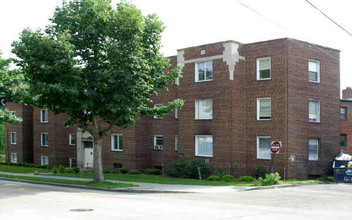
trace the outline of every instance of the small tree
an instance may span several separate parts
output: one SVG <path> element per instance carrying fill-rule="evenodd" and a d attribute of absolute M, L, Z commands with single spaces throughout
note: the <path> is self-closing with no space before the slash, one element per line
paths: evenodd
<path fill-rule="evenodd" d="M 11 59 L 2 59 L 0 51 L 0 125 L 6 122 L 9 123 L 16 124 L 22 121 L 22 119 L 17 117 L 11 112 L 5 108 L 6 102 L 15 102 L 19 101 L 19 97 L 21 90 L 19 88 L 23 79 L 22 73 L 21 75 L 19 70 L 10 70 L 9 67 L 11 63 Z"/>
<path fill-rule="evenodd" d="M 63 2 L 62 7 L 57 8 L 51 20 L 52 24 L 46 27 L 45 31 L 32 31 L 28 29 L 23 31 L 18 42 L 13 43 L 13 51 L 19 58 L 16 62 L 24 71 L 29 94 L 33 99 L 33 104 L 39 107 L 44 106 L 56 114 L 63 113 L 68 114 L 69 118 L 65 125 L 72 125 L 82 128 L 90 133 L 94 139 L 94 162 L 93 166 L 95 182 L 104 182 L 101 150 L 103 136 L 115 126 L 126 128 L 135 123 L 141 116 L 154 115 L 161 116 L 183 105 L 182 100 L 175 100 L 162 107 L 150 108 L 151 97 L 163 89 L 167 91 L 167 85 L 175 80 L 180 74 L 179 67 L 166 72 L 170 62 L 159 52 L 161 35 L 164 27 L 161 21 L 154 15 L 143 16 L 141 12 L 134 6 L 125 2 L 119 3 L 116 9 L 112 9 L 110 0 L 76 0 L 68 2 Z"/>

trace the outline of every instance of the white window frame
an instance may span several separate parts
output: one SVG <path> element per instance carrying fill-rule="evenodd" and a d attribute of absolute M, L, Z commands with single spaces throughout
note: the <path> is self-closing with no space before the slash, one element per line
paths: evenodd
<path fill-rule="evenodd" d="M 163 150 L 164 140 L 163 135 L 154 135 L 154 143 L 153 147 L 154 145 L 153 149 L 156 150 Z M 157 145 L 157 138 L 160 138 L 161 137 L 163 141 L 163 145 Z M 161 147 L 156 147 L 156 146 L 160 146 Z"/>
<path fill-rule="evenodd" d="M 12 145 L 16 145 L 17 143 L 17 133 L 15 132 L 10 132 L 10 142 Z M 14 139 L 13 137 L 14 134 Z"/>
<path fill-rule="evenodd" d="M 257 136 L 257 159 L 271 159 L 270 142 L 271 144 L 271 136 Z M 260 143 L 260 139 L 265 139 L 263 138 L 268 139 L 270 139 L 268 149 L 269 147 L 269 155 L 266 157 L 261 156 L 260 152 L 259 154 L 260 150 L 260 146 L 259 148 Z"/>
<path fill-rule="evenodd" d="M 213 157 L 214 147 L 214 142 L 213 135 L 195 135 L 195 156 L 204 157 Z M 199 143 L 198 143 L 200 138 L 209 138 L 209 136 L 212 140 L 212 145 L 211 154 L 207 155 L 203 155 L 199 153 Z"/>
<path fill-rule="evenodd" d="M 271 97 L 267 97 L 265 98 L 258 98 L 257 101 L 257 120 L 263 120 L 263 121 L 267 120 L 271 120 L 272 116 L 271 105 L 272 101 L 271 103 Z M 261 111 L 260 106 L 260 102 L 264 100 L 270 100 L 270 118 L 261 118 L 260 111 L 261 113 L 260 109 Z"/>
<path fill-rule="evenodd" d="M 76 134 L 70 133 L 69 136 L 69 145 L 72 146 L 76 145 L 76 140 Z M 75 136 L 74 140 L 75 142 L 75 143 L 72 143 L 72 136 Z"/>
<path fill-rule="evenodd" d="M 156 104 L 155 103 L 154 108 L 156 107 L 160 107 L 164 105 L 162 104 Z M 161 117 L 154 115 L 154 119 L 163 119 L 163 117 Z"/>
<path fill-rule="evenodd" d="M 271 80 L 271 72 L 272 74 L 271 67 L 271 57 L 264 57 L 262 58 L 257 58 L 256 62 L 257 66 L 257 72 L 256 76 L 257 74 L 257 79 L 258 81 L 265 80 Z M 260 75 L 260 62 L 263 60 L 267 60 L 267 59 L 269 60 L 270 70 L 269 68 L 270 72 L 270 77 L 268 78 L 261 78 Z"/>
<path fill-rule="evenodd" d="M 47 142 L 45 146 L 45 142 L 43 145 L 43 135 L 46 135 L 47 136 L 47 140 L 48 138 L 48 132 L 41 132 L 40 136 L 41 135 L 40 141 L 41 139 L 41 146 L 44 147 L 48 147 L 48 144 Z M 46 141 L 48 142 L 48 140 Z"/>
<path fill-rule="evenodd" d="M 72 165 L 72 160 L 76 160 L 75 161 L 77 167 L 77 163 L 76 158 L 69 158 L 69 162 L 70 168 L 74 167 Z"/>
<path fill-rule="evenodd" d="M 120 142 L 120 137 L 124 138 L 123 137 L 123 134 L 111 134 L 111 151 L 123 151 L 123 142 L 121 146 Z M 116 150 L 114 147 L 115 143 L 115 137 L 114 139 L 115 135 L 117 138 L 117 146 Z"/>
<path fill-rule="evenodd" d="M 347 107 L 340 107 L 340 120 L 346 120 L 348 119 L 347 115 L 348 117 L 347 112 Z M 341 111 L 343 108 L 344 113 L 342 115 L 342 111 Z M 344 117 L 341 116 L 344 115 Z"/>
<path fill-rule="evenodd" d="M 40 114 L 40 119 L 41 123 L 48 123 L 48 118 L 49 114 L 48 113 L 48 109 L 41 109 Z M 45 117 L 44 119 L 45 119 L 47 120 L 43 120 L 43 116 L 43 112 Z"/>
<path fill-rule="evenodd" d="M 178 135 L 175 135 L 175 152 L 178 152 Z"/>
<path fill-rule="evenodd" d="M 318 83 L 320 83 L 320 61 L 314 60 L 309 60 L 308 63 L 308 78 L 309 82 Z M 309 74 L 310 70 L 309 67 L 310 63 L 316 63 L 317 65 L 317 81 L 313 81 L 309 79 Z"/>
<path fill-rule="evenodd" d="M 17 163 L 17 153 L 11 153 L 11 163 Z"/>
<path fill-rule="evenodd" d="M 41 165 L 49 165 L 49 157 L 47 156 L 41 156 Z"/>
<path fill-rule="evenodd" d="M 208 61 L 200 62 L 195 63 L 195 82 L 204 82 L 213 81 L 213 75 L 214 77 L 213 70 L 213 64 L 212 60 Z M 206 72 L 205 70 L 204 77 L 205 79 L 204 80 L 200 80 L 199 77 L 199 66 L 200 64 L 204 64 L 206 66 L 209 64 L 210 62 L 211 70 L 211 79 L 206 79 L 207 77 Z"/>
<path fill-rule="evenodd" d="M 213 118 L 213 99 L 196 99 L 195 102 L 195 119 L 198 120 L 212 120 Z M 209 101 L 210 100 L 211 100 L 212 110 L 212 112 L 210 116 L 206 117 L 200 117 L 199 110 L 200 110 L 201 102 Z"/>
<path fill-rule="evenodd" d="M 308 114 L 309 122 L 312 123 L 320 123 L 321 119 L 320 113 L 321 111 L 321 104 L 319 100 L 316 100 L 310 99 L 308 105 Z M 311 113 L 310 112 L 310 107 L 309 107 L 311 102 L 314 102 L 318 104 L 318 108 L 317 117 L 315 121 L 314 119 L 310 117 Z"/>
<path fill-rule="evenodd" d="M 319 139 L 311 138 L 309 139 L 308 140 L 308 160 L 311 161 L 315 161 L 319 160 Z M 314 154 L 311 155 L 310 152 L 309 146 L 310 148 L 310 142 L 311 140 L 316 142 L 317 149 L 316 150 L 316 155 Z"/>

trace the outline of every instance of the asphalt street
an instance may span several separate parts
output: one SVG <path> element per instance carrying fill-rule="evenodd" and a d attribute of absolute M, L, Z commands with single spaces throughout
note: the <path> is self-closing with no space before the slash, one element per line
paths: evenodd
<path fill-rule="evenodd" d="M 286 188 L 244 191 L 222 192 L 183 193 L 149 194 L 108 192 L 43 185 L 0 180 L 0 219 L 56 219 L 80 219 L 84 220 L 95 219 L 103 220 L 108 219 L 145 219 L 149 220 L 168 219 L 182 220 L 189 219 L 222 219 L 226 220 L 241 219 L 351 219 L 352 213 L 352 184 L 327 184 L 303 186 Z"/>

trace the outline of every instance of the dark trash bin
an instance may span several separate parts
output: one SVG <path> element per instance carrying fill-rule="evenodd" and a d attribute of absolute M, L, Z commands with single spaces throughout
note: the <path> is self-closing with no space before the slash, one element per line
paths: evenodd
<path fill-rule="evenodd" d="M 335 182 L 346 183 L 351 183 L 352 181 L 352 167 L 349 167 L 352 159 L 352 156 L 347 154 L 342 150 L 341 150 L 340 154 L 336 157 L 333 163 L 333 168 L 334 180 Z"/>

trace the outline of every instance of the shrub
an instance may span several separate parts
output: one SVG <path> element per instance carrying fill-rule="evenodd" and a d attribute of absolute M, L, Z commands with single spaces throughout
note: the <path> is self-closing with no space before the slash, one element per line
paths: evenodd
<path fill-rule="evenodd" d="M 256 176 L 257 178 L 262 177 L 260 178 L 265 178 L 265 172 L 266 174 L 265 167 L 261 165 L 255 165 L 255 167 L 254 167 L 256 171 Z"/>
<path fill-rule="evenodd" d="M 316 179 L 319 181 L 321 181 L 327 183 L 334 182 L 334 178 L 330 176 L 328 177 L 321 177 Z"/>
<path fill-rule="evenodd" d="M 58 172 L 61 173 L 65 173 L 65 169 L 61 164 L 58 168 Z"/>
<path fill-rule="evenodd" d="M 254 178 L 251 176 L 242 176 L 238 178 L 238 181 L 243 182 L 250 182 L 254 181 Z"/>
<path fill-rule="evenodd" d="M 209 181 L 220 181 L 221 179 L 221 177 L 217 175 L 211 175 L 206 179 Z"/>
<path fill-rule="evenodd" d="M 58 169 L 55 165 L 52 170 L 53 173 L 56 174 L 58 173 Z"/>
<path fill-rule="evenodd" d="M 128 171 L 128 169 L 126 168 L 120 168 L 119 171 L 121 174 L 126 174 Z"/>
<path fill-rule="evenodd" d="M 71 168 L 65 168 L 65 173 L 74 173 L 74 170 Z"/>
<path fill-rule="evenodd" d="M 142 173 L 138 170 L 133 169 L 133 170 L 130 171 L 129 174 L 140 174 Z"/>
<path fill-rule="evenodd" d="M 110 171 L 106 169 L 103 169 L 103 173 L 110 173 Z"/>
<path fill-rule="evenodd" d="M 222 180 L 226 182 L 229 182 L 234 180 L 234 177 L 231 175 L 225 175 L 221 177 Z"/>
<path fill-rule="evenodd" d="M 279 182 L 281 178 L 279 174 L 279 173 L 275 172 L 277 173 L 274 173 L 266 174 L 264 179 L 260 177 L 259 176 L 257 183 L 255 184 L 261 186 L 274 185 L 279 184 Z"/>
<path fill-rule="evenodd" d="M 79 173 L 80 172 L 80 168 L 78 167 L 72 167 L 72 168 L 74 172 L 75 173 Z"/>
<path fill-rule="evenodd" d="M 160 175 L 162 173 L 160 169 L 146 169 L 145 172 L 146 174 L 153 175 Z"/>
<path fill-rule="evenodd" d="M 202 179 L 206 179 L 209 176 L 210 170 L 209 164 L 206 163 L 199 160 L 192 159 L 190 160 L 179 160 L 168 163 L 167 173 L 168 175 L 173 177 L 190 178 L 197 179 L 199 178 L 198 171 L 198 167 L 200 167 L 200 171 L 201 173 Z"/>

